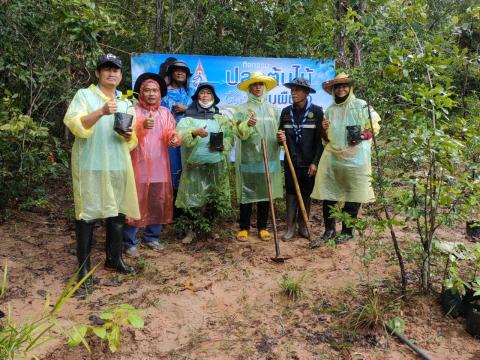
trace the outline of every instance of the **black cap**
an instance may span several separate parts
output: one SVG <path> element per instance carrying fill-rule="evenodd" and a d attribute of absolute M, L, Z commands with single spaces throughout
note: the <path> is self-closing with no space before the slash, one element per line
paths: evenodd
<path fill-rule="evenodd" d="M 161 96 L 162 98 L 167 95 L 167 88 L 166 84 L 164 80 L 159 74 L 151 73 L 144 73 L 137 77 L 134 87 L 134 97 L 138 98 L 140 90 L 140 88 L 143 82 L 150 79 L 155 81 L 159 84 L 160 88 Z"/>
<path fill-rule="evenodd" d="M 197 101 L 198 99 L 199 92 L 203 89 L 206 88 L 210 89 L 214 97 L 214 105 L 217 105 L 220 101 L 220 100 L 215 91 L 214 87 L 211 83 L 207 82 L 203 82 L 199 84 L 193 96 L 191 97 L 193 101 Z"/>
<path fill-rule="evenodd" d="M 298 78 L 294 78 L 291 82 L 287 83 L 284 84 L 284 86 L 290 89 L 294 86 L 302 87 L 306 89 L 309 93 L 316 93 L 316 89 L 315 91 L 311 86 L 310 82 L 307 80 L 306 79 L 297 77 Z"/>
<path fill-rule="evenodd" d="M 96 66 L 97 68 L 98 69 L 106 64 L 112 64 L 117 67 L 121 69 L 122 67 L 122 61 L 116 55 L 109 53 L 107 53 L 98 58 Z"/>

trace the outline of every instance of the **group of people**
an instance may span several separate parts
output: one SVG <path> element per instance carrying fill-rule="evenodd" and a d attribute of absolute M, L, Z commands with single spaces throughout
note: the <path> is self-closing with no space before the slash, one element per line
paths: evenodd
<path fill-rule="evenodd" d="M 204 82 L 193 91 L 188 82 L 192 74 L 185 62 L 172 58 L 162 65 L 159 73 L 145 73 L 139 76 L 134 84 L 135 105 L 116 90 L 122 79 L 122 61 L 114 54 L 106 54 L 97 60 L 96 75 L 99 84 L 77 91 L 63 120 L 75 137 L 72 153 L 72 173 L 75 208 L 77 255 L 79 266 L 78 278 L 83 278 L 91 270 L 90 259 L 94 225 L 100 219 L 106 219 L 106 267 L 124 273 L 136 271 L 124 262 L 122 255 L 139 257 L 137 231 L 143 227 L 143 243 L 151 249 L 161 250 L 165 247 L 160 240 L 162 226 L 173 222 L 180 214 L 195 213 L 215 214 L 215 209 L 208 208 L 211 194 L 230 201 L 229 162 L 231 150 L 235 148 L 236 193 L 240 208 L 239 230 L 236 235 L 237 241 L 248 241 L 253 207 L 256 203 L 256 229 L 259 238 L 266 241 L 272 238 L 267 226 L 269 211 L 269 186 L 273 198 L 283 198 L 285 183 L 287 218 L 287 230 L 283 237 L 286 242 L 297 235 L 308 238 L 308 230 L 301 214 L 292 173 L 286 162 L 284 172 L 280 160 L 281 146 L 287 144 L 306 211 L 310 213 L 311 198 L 322 200 L 325 231 L 322 236 L 311 240 L 310 246 L 315 247 L 328 240 L 343 243 L 353 237 L 352 228 L 344 221 L 340 235 L 336 235 L 335 220 L 330 213 L 338 201 L 344 203 L 343 211 L 356 219 L 361 205 L 374 200 L 371 182 L 370 140 L 379 130 L 377 113 L 353 94 L 353 79 L 344 73 L 323 84 L 323 89 L 333 96 L 333 102 L 324 113 L 321 107 L 312 103 L 310 94 L 317 92 L 306 79 L 296 78 L 283 85 L 291 90 L 293 104 L 280 111 L 266 99 L 268 92 L 277 86 L 276 79 L 255 71 L 236 87 L 247 94 L 247 101 L 223 113 L 213 84 Z M 120 128 L 119 113 L 131 120 L 124 128 Z M 182 242 L 190 243 L 194 236 L 190 228 Z M 270 175 L 270 183 L 266 183 L 266 162 Z M 90 277 L 86 283 L 93 284 L 96 278 Z"/>

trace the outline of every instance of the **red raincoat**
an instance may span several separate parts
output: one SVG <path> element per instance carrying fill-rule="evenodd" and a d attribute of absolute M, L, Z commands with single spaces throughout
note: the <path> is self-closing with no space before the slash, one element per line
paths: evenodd
<path fill-rule="evenodd" d="M 140 227 L 155 224 L 164 224 L 171 223 L 173 218 L 173 190 L 170 172 L 170 166 L 167 145 L 173 134 L 177 135 L 175 130 L 176 124 L 175 119 L 167 108 L 161 106 L 156 110 L 152 111 L 152 115 L 155 120 L 153 129 L 144 129 L 144 122 L 149 116 L 150 111 L 137 104 L 136 107 L 136 119 L 135 132 L 138 138 L 138 145 L 131 153 L 132 164 L 134 170 L 139 204 L 141 216 L 140 220 L 128 219 L 128 224 L 133 226 Z"/>

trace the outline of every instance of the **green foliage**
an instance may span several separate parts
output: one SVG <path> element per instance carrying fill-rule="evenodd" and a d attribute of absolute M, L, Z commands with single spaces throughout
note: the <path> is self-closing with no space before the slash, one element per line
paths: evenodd
<path fill-rule="evenodd" d="M 217 186 L 211 186 L 208 194 L 206 203 L 201 209 L 197 208 L 182 208 L 182 214 L 175 223 L 175 230 L 185 232 L 191 230 L 196 234 L 197 238 L 205 238 L 212 235 L 214 230 L 223 229 L 226 222 L 232 220 L 235 214 L 230 197 L 228 197 L 223 188 L 224 184 Z"/>
<path fill-rule="evenodd" d="M 121 304 L 117 306 L 108 308 L 100 314 L 100 319 L 104 320 L 103 325 L 99 326 L 82 325 L 78 327 L 73 327 L 68 336 L 67 344 L 72 347 L 75 347 L 82 344 L 91 352 L 86 339 L 88 335 L 92 334 L 104 341 L 107 341 L 109 348 L 113 353 L 117 351 L 121 344 L 121 329 L 128 325 L 132 326 L 135 328 L 139 329 L 144 327 L 144 321 L 135 308 L 128 304 Z"/>
<path fill-rule="evenodd" d="M 54 339 L 53 331 L 58 325 L 57 316 L 62 307 L 75 293 L 84 284 L 85 280 L 93 274 L 97 267 L 96 265 L 84 278 L 77 282 L 77 273 L 72 276 L 55 304 L 50 303 L 50 295 L 47 296 L 42 313 L 35 319 L 18 326 L 11 317 L 9 310 L 7 319 L 0 325 L 0 359 L 13 359 L 21 356 L 25 358 L 32 358 L 39 359 L 32 353 L 35 349 L 53 339 Z M 7 270 L 5 266 L 4 275 L 5 280 Z"/>
<path fill-rule="evenodd" d="M 44 193 L 41 188 L 49 178 L 62 173 L 65 166 L 63 162 L 57 160 L 57 155 L 62 153 L 52 149 L 52 142 L 49 138 L 48 128 L 36 122 L 30 117 L 21 113 L 13 104 L 18 95 L 5 91 L 0 103 L 0 220 L 5 217 L 6 208 L 14 202 L 22 202 L 33 205 L 43 205 L 42 200 Z"/>
<path fill-rule="evenodd" d="M 65 1 L 29 0 L 15 0 L 1 3 L 0 11 L 0 36 L 2 40 L 2 50 L 0 54 L 0 85 L 1 91 L 0 116 L 0 220 L 6 216 L 6 207 L 19 205 L 23 208 L 42 205 L 46 197 L 46 181 L 65 170 L 65 161 L 68 157 L 59 141 L 51 135 L 63 135 L 63 117 L 67 101 L 71 98 L 74 91 L 91 76 L 85 69 L 98 54 L 100 36 L 106 32 L 117 32 L 122 29 L 103 10 L 102 6 L 86 0 Z"/>
<path fill-rule="evenodd" d="M 306 279 L 307 274 L 303 273 L 300 277 L 296 278 L 292 278 L 288 273 L 283 274 L 279 284 L 282 293 L 286 295 L 290 299 L 294 301 L 298 300 L 304 294 L 303 285 Z"/>
<path fill-rule="evenodd" d="M 386 326 L 391 334 L 396 333 L 403 335 L 404 333 L 405 325 L 405 321 L 402 319 L 398 317 L 394 317 L 386 322 Z"/>
<path fill-rule="evenodd" d="M 444 285 L 447 289 L 451 289 L 453 294 L 458 293 L 462 296 L 465 296 L 467 289 L 471 290 L 474 296 L 480 296 L 480 245 L 476 245 L 475 247 L 470 249 L 466 248 L 462 252 L 460 258 L 458 253 L 452 252 L 448 253 L 449 265 L 447 268 L 447 276 L 444 281 Z"/>
<path fill-rule="evenodd" d="M 472 74 L 478 70 L 478 47 L 464 47 L 458 33 L 470 37 L 471 44 L 478 43 L 476 19 L 478 11 L 468 7 L 471 2 L 457 3 L 441 1 L 421 1 L 413 2 L 391 1 L 376 5 L 369 3 L 368 14 L 353 13 L 350 8 L 344 16 L 345 40 L 353 44 L 358 41 L 353 38 L 361 32 L 361 41 L 363 56 L 361 65 L 348 70 L 356 80 L 355 89 L 358 96 L 364 99 L 383 115 L 382 130 L 375 151 L 373 183 L 385 213 L 393 211 L 391 219 L 402 218 L 401 222 L 414 221 L 422 251 L 419 266 L 422 290 L 427 291 L 431 288 L 432 243 L 437 229 L 441 226 L 451 226 L 472 216 L 479 201 L 479 180 L 475 170 L 478 165 L 478 125 L 478 115 L 466 109 L 467 97 L 475 107 L 480 102 L 477 91 L 469 82 Z M 463 25 L 461 30 L 458 25 L 460 21 Z"/>

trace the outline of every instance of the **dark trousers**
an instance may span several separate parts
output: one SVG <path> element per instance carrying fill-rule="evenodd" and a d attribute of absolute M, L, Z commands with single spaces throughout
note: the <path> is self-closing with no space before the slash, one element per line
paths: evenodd
<path fill-rule="evenodd" d="M 295 173 L 296 174 L 299 186 L 302 196 L 302 198 L 307 199 L 309 198 L 311 193 L 312 193 L 315 182 L 315 176 L 308 176 L 308 167 L 294 167 Z M 284 171 L 285 185 L 285 189 L 287 194 L 296 195 L 296 193 L 292 175 L 289 166 L 286 166 Z"/>
<path fill-rule="evenodd" d="M 335 206 L 337 202 L 328 200 L 323 200 L 323 212 L 325 225 L 326 229 L 335 227 L 335 220 L 330 218 L 331 211 L 331 207 Z M 362 203 L 350 202 L 345 202 L 344 206 L 342 211 L 348 214 L 353 218 L 357 218 L 358 213 Z M 342 225 L 347 228 L 345 224 Z"/>
<path fill-rule="evenodd" d="M 264 201 L 260 202 L 257 202 L 257 230 L 263 230 L 267 228 L 267 224 L 269 212 L 269 208 L 270 206 L 268 201 Z M 248 203 L 246 204 L 240 204 L 240 230 L 249 230 L 250 228 L 253 203 Z"/>

